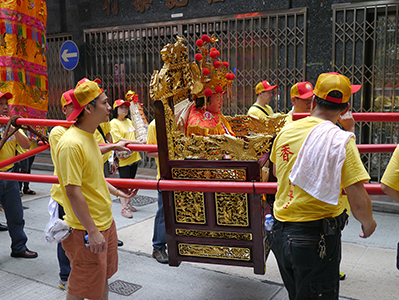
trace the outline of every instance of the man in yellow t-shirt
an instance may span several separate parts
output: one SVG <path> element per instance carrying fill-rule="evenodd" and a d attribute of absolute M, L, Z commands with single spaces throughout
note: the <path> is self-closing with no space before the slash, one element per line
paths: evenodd
<path fill-rule="evenodd" d="M 102 155 L 94 136 L 94 132 L 100 123 L 107 121 L 111 108 L 108 103 L 108 97 L 95 82 L 87 81 L 77 87 L 71 95 L 74 109 L 68 120 L 78 119 L 61 137 L 55 150 L 55 162 L 63 195 L 63 205 L 66 214 L 64 220 L 73 229 L 70 235 L 61 243 L 70 261 L 71 271 L 68 281 L 67 299 L 79 299 L 84 298 L 99 299 L 108 295 L 108 280 L 117 270 L 118 261 L 116 228 L 111 209 L 112 202 L 110 192 L 117 196 L 132 197 L 136 191 L 122 191 L 108 184 L 105 180 L 102 168 Z M 113 149 L 127 151 L 126 147 L 114 145 Z"/>
<path fill-rule="evenodd" d="M 19 189 L 19 183 L 15 181 L 0 180 L 0 202 L 5 212 L 9 234 L 12 242 L 11 247 L 11 257 L 34 258 L 38 256 L 37 252 L 31 251 L 26 247 L 27 237 L 24 231 L 23 209 Z M 18 131 L 8 139 L 0 150 L 0 162 L 15 156 L 17 144 L 21 145 L 24 149 L 29 149 L 30 145 L 29 139 L 24 135 L 22 131 Z M 8 116 L 9 110 L 8 100 L 13 97 L 11 93 L 7 92 L 6 93 L 0 92 L 0 116 Z M 0 169 L 0 171 L 5 172 L 11 171 L 13 164 L 12 164 Z M 5 126 L 0 126 L 0 136 L 4 135 Z M 3 230 L 7 230 L 7 227 L 3 226 Z"/>
<path fill-rule="evenodd" d="M 275 165 L 274 171 L 278 181 L 278 188 L 273 209 L 275 218 L 273 229 L 268 236 L 272 250 L 276 257 L 281 275 L 289 294 L 290 299 L 308 299 L 331 293 L 330 299 L 338 299 L 339 287 L 339 267 L 341 255 L 341 233 L 347 218 L 341 194 L 337 188 L 335 202 L 331 203 L 324 199 L 319 199 L 312 196 L 324 193 L 326 189 L 321 185 L 317 184 L 310 190 L 301 183 L 293 184 L 289 178 L 293 169 L 298 158 L 298 154 L 303 146 L 305 139 L 309 139 L 310 132 L 317 128 L 335 128 L 335 124 L 338 120 L 349 108 L 348 102 L 352 92 L 359 90 L 360 86 L 351 86 L 349 78 L 337 73 L 324 73 L 319 76 L 314 91 L 311 108 L 311 117 L 296 121 L 284 127 L 274 141 L 270 159 Z M 362 184 L 370 178 L 365 170 L 360 158 L 354 139 L 349 137 L 347 144 L 340 144 L 345 156 L 342 166 L 337 163 L 333 174 L 341 174 L 340 186 L 345 189 L 354 217 L 362 224 L 362 231 L 359 236 L 366 239 L 374 232 L 376 224 L 372 216 L 371 200 Z M 328 153 L 332 161 L 337 158 L 337 152 L 331 153 L 331 149 L 337 149 L 339 141 L 333 140 L 331 145 L 323 144 L 305 157 L 314 161 L 317 165 L 316 170 L 321 169 L 325 160 L 318 162 L 318 157 Z M 320 132 L 320 136 L 326 136 L 330 133 L 325 130 Z M 325 182 L 329 189 L 333 183 Z M 302 151 L 300 156 L 305 155 Z"/>
<path fill-rule="evenodd" d="M 63 206 L 63 199 L 64 195 L 62 188 L 60 184 L 53 184 L 51 191 L 51 196 L 48 207 L 49 207 L 49 212 L 52 217 L 57 217 L 62 220 L 65 214 Z M 69 259 L 66 255 L 61 243 L 57 243 L 57 257 L 60 269 L 59 274 L 59 280 L 58 287 L 66 291 L 67 287 L 67 281 L 71 270 L 70 265 Z M 54 169 L 54 175 L 57 176 L 57 169 L 55 161 L 56 151 L 57 146 L 59 141 L 64 134 L 68 128 L 61 126 L 55 126 L 51 131 L 49 136 L 49 140 L 51 155 L 53 161 Z M 74 90 L 68 90 L 62 94 L 61 101 L 62 111 L 66 116 L 68 118 L 74 110 L 71 94 L 73 94 Z"/>
<path fill-rule="evenodd" d="M 291 110 L 288 114 L 285 125 L 291 124 L 293 120 L 292 117 L 293 113 L 305 113 L 310 112 L 311 100 L 313 96 L 313 85 L 309 82 L 297 82 L 291 89 L 291 101 L 293 106 Z"/>
<path fill-rule="evenodd" d="M 381 187 L 384 193 L 386 194 L 395 200 L 399 202 L 399 147 L 397 147 L 394 152 L 386 169 L 381 180 Z"/>
<path fill-rule="evenodd" d="M 248 111 L 247 115 L 255 116 L 256 117 L 262 119 L 266 119 L 267 116 L 271 116 L 273 113 L 273 109 L 268 105 L 272 99 L 273 94 L 273 90 L 277 88 L 277 85 L 270 85 L 268 81 L 263 81 L 259 83 L 258 83 L 255 88 L 255 92 L 257 96 L 257 98 L 256 102 L 252 105 Z"/>
<path fill-rule="evenodd" d="M 163 204 L 162 193 L 158 193 L 158 209 L 155 216 L 154 223 L 154 230 L 152 242 L 153 244 L 153 250 L 152 257 L 156 259 L 159 263 L 168 263 L 168 255 L 166 251 L 166 238 L 165 225 Z M 155 119 L 150 122 L 148 127 L 147 140 L 147 144 L 157 144 L 156 128 Z M 157 166 L 157 176 L 156 180 L 160 178 L 160 170 L 159 165 L 158 152 L 146 152 L 146 156 L 155 158 Z"/>

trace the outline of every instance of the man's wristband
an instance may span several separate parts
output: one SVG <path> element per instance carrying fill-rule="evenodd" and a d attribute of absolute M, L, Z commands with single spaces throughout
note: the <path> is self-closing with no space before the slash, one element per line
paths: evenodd
<path fill-rule="evenodd" d="M 116 197 L 118 197 L 118 191 L 119 191 L 117 187 L 116 189 Z"/>

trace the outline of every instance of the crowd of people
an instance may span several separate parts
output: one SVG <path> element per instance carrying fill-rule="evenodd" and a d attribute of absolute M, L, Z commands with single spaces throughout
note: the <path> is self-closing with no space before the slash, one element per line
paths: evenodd
<path fill-rule="evenodd" d="M 355 141 L 354 128 L 355 123 L 350 113 L 349 101 L 352 93 L 359 91 L 360 86 L 352 85 L 346 76 L 336 73 L 323 73 L 318 77 L 314 90 L 311 82 L 297 82 L 291 89 L 292 110 L 288 114 L 285 126 L 274 140 L 270 157 L 278 184 L 277 192 L 271 210 L 274 217 L 274 226 L 267 234 L 271 249 L 276 257 L 281 276 L 291 299 L 338 299 L 339 291 L 341 248 L 341 233 L 351 212 L 361 224 L 360 238 L 366 238 L 373 234 L 377 224 L 373 218 L 371 200 L 362 184 L 371 179 L 363 166 Z M 59 287 L 67 290 L 67 299 L 107 299 L 108 291 L 107 281 L 118 269 L 117 246 L 124 244 L 118 240 L 115 223 L 111 209 L 111 194 L 121 199 L 121 215 L 130 219 L 136 209 L 130 205 L 130 198 L 137 194 L 137 189 L 120 189 L 108 184 L 104 177 L 114 174 L 118 170 L 120 178 L 135 178 L 141 154 L 128 150 L 127 144 L 144 142 L 135 138 L 134 127 L 129 116 L 130 101 L 122 99 L 115 100 L 111 109 L 110 101 L 99 80 L 82 79 L 75 88 L 63 93 L 61 100 L 62 110 L 68 121 L 76 121 L 69 129 L 61 126 L 52 129 L 49 138 L 51 155 L 60 184 L 52 185 L 49 212 L 52 218 L 64 220 L 70 229 L 67 237 L 58 244 L 57 253 L 60 268 Z M 204 93 L 204 89 L 193 92 L 193 102 L 188 112 L 185 124 L 186 136 L 217 134 L 235 135 L 221 111 L 225 89 L 211 89 Z M 27 247 L 19 182 L 0 180 L 0 202 L 4 210 L 11 239 L 11 257 L 34 258 L 39 255 Z M 269 104 L 278 87 L 265 80 L 255 86 L 257 98 L 247 113 L 255 118 L 264 119 L 275 113 Z M 162 194 L 158 193 L 158 209 L 154 220 L 153 256 L 160 264 L 168 262 Z M 398 168 L 399 151 L 397 148 L 381 181 L 383 191 L 399 202 Z M 28 150 L 32 144 L 23 132 L 19 131 L 9 138 L 0 152 L 0 161 L 15 156 L 17 145 Z M 8 116 L 8 100 L 13 96 L 9 93 L 0 92 L 0 116 Z M 157 144 L 155 120 L 149 124 L 147 144 Z M 292 113 L 310 112 L 310 116 L 297 121 L 292 121 Z M 147 156 L 156 158 L 159 179 L 158 152 L 146 152 Z M 12 169 L 12 165 L 0 170 L 6 172 Z M 114 116 L 110 121 L 112 107 Z M 342 129 L 335 124 L 341 124 Z"/>

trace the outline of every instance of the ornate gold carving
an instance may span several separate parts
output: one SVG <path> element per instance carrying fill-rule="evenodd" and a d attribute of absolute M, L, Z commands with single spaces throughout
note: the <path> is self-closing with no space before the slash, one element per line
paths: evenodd
<path fill-rule="evenodd" d="M 271 140 L 276 133 L 283 126 L 282 117 L 269 120 L 267 124 L 263 125 L 263 130 L 257 129 L 256 134 L 242 138 L 238 138 L 226 135 L 195 136 L 187 137 L 178 129 L 174 113 L 168 103 L 168 101 L 171 97 L 175 105 L 190 97 L 190 88 L 194 83 L 193 76 L 193 71 L 188 60 L 188 52 L 187 48 L 183 43 L 185 39 L 178 36 L 176 44 L 169 44 L 163 47 L 161 54 L 164 64 L 160 71 L 155 71 L 151 77 L 150 90 L 150 97 L 154 100 L 160 100 L 163 102 L 165 114 L 165 121 L 168 144 L 168 154 L 170 160 L 196 159 L 219 160 L 225 159 L 236 160 L 247 160 L 256 161 L 266 153 L 270 153 Z M 235 123 L 244 122 L 245 118 L 239 118 L 234 121 Z"/>
<path fill-rule="evenodd" d="M 249 226 L 248 210 L 247 194 L 235 193 L 215 193 L 216 215 L 218 225 L 231 226 Z"/>
<path fill-rule="evenodd" d="M 266 119 L 262 119 L 252 116 L 241 115 L 237 115 L 234 117 L 229 116 L 225 116 L 231 127 L 234 133 L 238 136 L 246 136 L 250 134 L 267 133 L 271 135 L 277 135 L 284 126 L 286 121 L 287 114 L 277 113 L 271 116 L 267 116 Z"/>
<path fill-rule="evenodd" d="M 190 93 L 190 86 L 194 85 L 190 65 L 188 58 L 188 48 L 182 43 L 186 40 L 182 37 L 177 36 L 177 42 L 174 44 L 166 44 L 161 51 L 161 55 L 164 65 L 160 71 L 154 71 L 154 72 L 151 78 L 150 89 L 150 97 L 154 100 L 161 100 L 165 102 L 169 97 L 173 97 L 174 104 L 176 104 L 183 100 L 188 98 Z"/>
<path fill-rule="evenodd" d="M 213 169 L 203 168 L 205 169 L 197 168 L 194 169 L 190 168 L 172 168 L 171 173 L 172 171 L 172 179 L 199 180 L 215 180 L 238 181 L 246 181 L 246 169 Z"/>
<path fill-rule="evenodd" d="M 239 240 L 248 241 L 252 240 L 252 234 L 248 233 L 227 232 L 217 231 L 198 230 L 194 230 L 176 229 L 176 235 L 179 236 L 197 237 L 204 238 L 211 238 L 228 239 L 232 239 Z"/>
<path fill-rule="evenodd" d="M 234 260 L 249 261 L 251 258 L 251 252 L 249 248 L 230 247 L 224 246 L 219 246 L 201 245 L 191 244 L 179 243 L 178 247 L 180 255 L 189 256 L 204 257 L 224 259 Z"/>
<path fill-rule="evenodd" d="M 186 223 L 205 224 L 205 209 L 204 196 L 202 192 L 195 192 L 175 191 L 174 194 L 175 209 L 176 217 L 176 222 L 181 223 Z"/>

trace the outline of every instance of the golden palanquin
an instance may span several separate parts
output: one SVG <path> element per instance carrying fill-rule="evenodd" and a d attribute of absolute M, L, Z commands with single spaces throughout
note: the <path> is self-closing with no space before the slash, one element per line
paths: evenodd
<path fill-rule="evenodd" d="M 165 46 L 161 53 L 165 64 L 159 73 L 155 71 L 151 80 L 150 93 L 155 102 L 154 103 L 161 179 L 176 180 L 224 181 L 257 182 L 261 181 L 261 167 L 259 161 L 270 152 L 273 137 L 284 125 L 285 116 L 277 116 L 264 121 L 245 116 L 228 117 L 228 121 L 239 138 L 226 135 L 195 136 L 187 137 L 179 129 L 174 113 L 174 106 L 189 97 L 189 87 L 192 81 L 186 50 L 183 39 L 179 38 L 175 44 Z M 264 200 L 261 195 L 253 193 L 219 193 L 196 191 L 187 192 L 181 191 L 162 191 L 169 259 L 169 265 L 178 266 L 181 261 L 189 261 L 253 267 L 256 274 L 265 274 L 265 239 L 263 213 Z"/>

